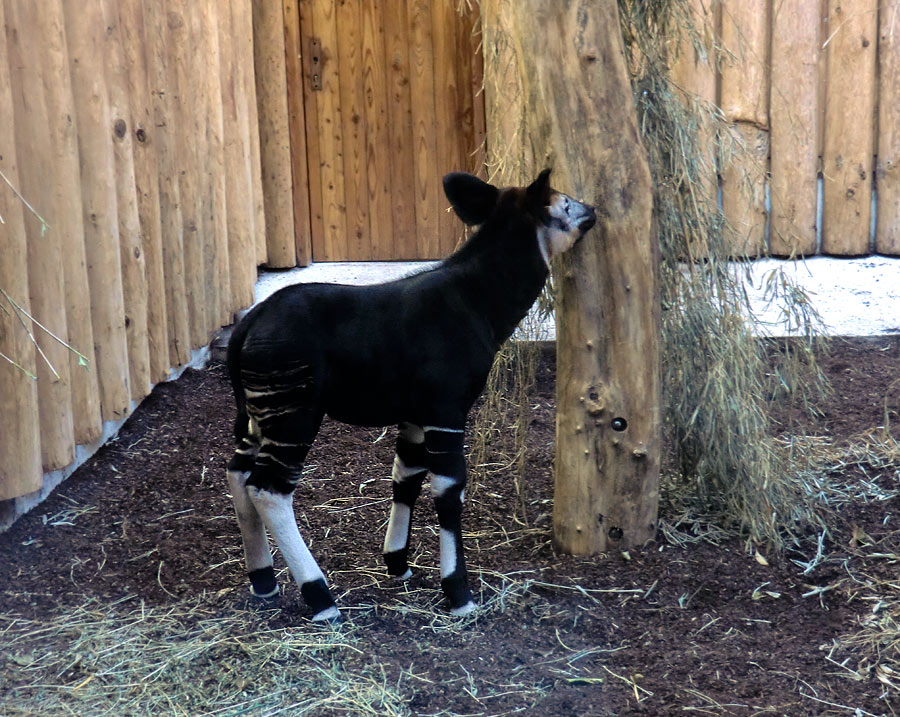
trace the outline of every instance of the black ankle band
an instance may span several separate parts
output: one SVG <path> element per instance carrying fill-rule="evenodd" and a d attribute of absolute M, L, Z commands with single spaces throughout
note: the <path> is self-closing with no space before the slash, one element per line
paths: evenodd
<path fill-rule="evenodd" d="M 408 548 L 402 548 L 398 550 L 389 552 L 383 554 L 384 561 L 389 575 L 398 576 L 405 574 L 408 569 Z"/>
<path fill-rule="evenodd" d="M 307 605 L 317 614 L 330 607 L 336 604 L 324 579 L 320 579 L 303 583 L 300 588 L 302 597 Z"/>
<path fill-rule="evenodd" d="M 472 600 L 472 594 L 469 588 L 465 574 L 454 573 L 441 580 L 441 587 L 450 605 L 451 609 L 456 609 L 462 607 L 467 604 Z"/>
<path fill-rule="evenodd" d="M 251 584 L 251 589 L 254 595 L 264 598 L 269 597 L 273 597 L 278 588 L 274 569 L 272 566 L 262 568 L 251 571 L 248 574 Z"/>

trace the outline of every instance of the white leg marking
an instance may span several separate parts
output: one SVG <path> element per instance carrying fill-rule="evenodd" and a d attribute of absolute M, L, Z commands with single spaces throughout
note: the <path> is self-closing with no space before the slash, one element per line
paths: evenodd
<path fill-rule="evenodd" d="M 426 470 L 425 466 L 418 466 L 409 467 L 401 460 L 399 456 L 395 455 L 392 470 L 392 479 L 397 482 L 403 482 L 403 480 L 411 476 Z"/>
<path fill-rule="evenodd" d="M 389 522 L 385 537 L 383 550 L 387 553 L 396 551 L 406 547 L 411 516 L 411 510 L 409 506 L 402 503 L 393 502 L 391 508 Z"/>
<path fill-rule="evenodd" d="M 440 531 L 440 567 L 441 577 L 445 578 L 455 572 L 457 565 L 456 539 L 454 534 L 450 531 L 442 528 Z"/>
<path fill-rule="evenodd" d="M 432 431 L 436 431 L 450 433 L 456 433 L 460 434 L 464 433 L 464 429 L 446 428 L 439 427 L 433 426 L 424 426 L 424 432 Z"/>
<path fill-rule="evenodd" d="M 431 489 L 434 497 L 442 497 L 449 489 L 458 484 L 459 481 L 451 477 L 439 475 L 433 475 L 431 482 Z M 460 492 L 460 500 L 463 501 L 464 495 L 464 490 Z"/>
<path fill-rule="evenodd" d="M 273 565 L 273 561 L 266 537 L 264 525 L 256 508 L 251 501 L 246 488 L 246 482 L 250 475 L 249 472 L 228 471 L 227 476 L 242 537 L 246 567 L 248 572 Z"/>
<path fill-rule="evenodd" d="M 275 539 L 296 582 L 301 584 L 319 579 L 324 579 L 324 575 L 308 548 L 298 529 L 292 505 L 292 495 L 278 494 L 250 486 L 247 492 Z"/>

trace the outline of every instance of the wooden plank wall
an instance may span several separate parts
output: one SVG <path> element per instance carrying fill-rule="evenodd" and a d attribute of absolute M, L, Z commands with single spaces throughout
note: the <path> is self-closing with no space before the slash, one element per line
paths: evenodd
<path fill-rule="evenodd" d="M 451 253 L 461 237 L 461 225 L 449 215 L 441 184 L 442 174 L 455 169 L 483 174 L 484 109 L 481 88 L 482 73 L 477 5 L 433 0 L 284 0 L 284 22 L 299 21 L 299 32 L 288 26 L 288 66 L 300 57 L 300 68 L 287 74 L 303 88 L 288 87 L 292 117 L 304 116 L 309 187 L 302 187 L 295 181 L 294 190 L 308 193 L 313 256 L 316 261 L 350 260 L 433 259 Z M 312 64 L 322 89 L 311 87 Z"/>
<path fill-rule="evenodd" d="M 98 439 L 103 420 L 120 419 L 175 367 L 183 366 L 238 311 L 252 302 L 256 263 L 267 260 L 261 155 L 255 82 L 251 2 L 103 0 L 0 0 L 0 355 L 0 501 L 39 491 L 44 472 L 64 468 L 73 460 L 76 445 Z M 296 264 L 292 243 L 285 251 Z"/>
<path fill-rule="evenodd" d="M 693 2 L 699 22 L 713 21 L 715 35 L 723 48 L 717 72 L 707 63 L 693 61 L 693 53 L 684 41 L 672 72 L 678 86 L 709 101 L 711 75 L 714 79 L 714 97 L 730 126 L 728 135 L 719 138 L 720 155 L 716 169 L 724 214 L 733 230 L 733 254 L 740 256 L 799 256 L 820 253 L 845 257 L 875 253 L 900 255 L 900 170 L 898 166 L 900 107 L 897 97 L 900 78 L 900 19 L 895 6 L 871 0 L 716 0 L 712 3 Z M 729 146 L 736 151 L 728 160 Z"/>

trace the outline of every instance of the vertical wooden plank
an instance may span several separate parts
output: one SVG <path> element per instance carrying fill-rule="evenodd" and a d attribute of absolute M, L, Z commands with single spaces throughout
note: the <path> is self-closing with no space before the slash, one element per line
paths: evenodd
<path fill-rule="evenodd" d="M 824 253 L 835 255 L 861 255 L 869 252 L 870 232 L 874 138 L 873 118 L 875 114 L 876 88 L 875 62 L 876 58 L 878 5 L 876 0 L 828 0 L 827 73 L 825 98 L 824 157 L 824 182 L 822 248 Z"/>
<path fill-rule="evenodd" d="M 307 185 L 309 196 L 310 259 L 319 261 L 324 257 L 324 239 L 325 231 L 322 177 L 322 159 L 320 154 L 318 97 L 320 93 L 312 87 L 310 72 L 314 52 L 321 61 L 321 50 L 317 49 L 319 40 L 313 25 L 313 6 L 317 0 L 300 0 L 298 7 L 300 30 L 300 49 L 303 96 L 304 120 L 307 160 Z"/>
<path fill-rule="evenodd" d="M 725 158 L 722 173 L 722 204 L 725 217 L 735 232 L 733 254 L 737 256 L 755 256 L 765 252 L 765 183 L 768 153 L 768 61 L 770 0 L 728 0 L 722 3 L 722 44 L 736 56 L 733 61 L 723 67 L 721 72 L 720 105 L 727 120 L 732 123 L 734 154 Z"/>
<path fill-rule="evenodd" d="M 218 65 L 218 57 L 210 63 L 205 0 L 190 0 L 184 4 L 185 36 L 189 53 L 185 69 L 187 91 L 181 97 L 181 102 L 189 104 L 193 125 L 193 171 L 196 175 L 197 208 L 196 223 L 197 241 L 199 248 L 200 263 L 187 263 L 186 268 L 190 277 L 192 271 L 199 274 L 200 288 L 199 301 L 202 305 L 202 310 L 197 319 L 199 333 L 192 336 L 194 349 L 205 345 L 218 326 L 219 293 L 217 284 L 218 268 L 221 262 L 215 224 L 212 134 L 210 124 L 210 108 L 212 101 L 209 85 L 209 66 Z M 195 53 L 204 58 L 203 62 L 194 62 Z"/>
<path fill-rule="evenodd" d="M 0 353 L 18 362 L 24 371 L 0 357 L 0 415 L 4 424 L 0 436 L 0 500 L 8 500 L 39 490 L 42 483 L 42 475 L 37 383 L 24 372 L 36 373 L 34 351 L 25 329 L 13 315 L 5 298 L 0 295 L 0 303 L 7 311 L 0 311 Z M 22 204 L 6 181 L 18 189 L 20 185 L 16 156 L 13 102 L 9 71 L 8 42 L 0 43 L 0 169 L 7 181 L 0 178 L 0 243 L 0 286 L 26 310 L 30 310 L 28 275 L 22 268 L 27 265 L 27 248 Z M 7 25 L 4 4 L 0 1 L 0 29 Z"/>
<path fill-rule="evenodd" d="M 204 276 L 203 238 L 200 233 L 201 221 L 201 192 L 199 183 L 206 180 L 198 172 L 198 126 L 195 93 L 197 89 L 191 82 L 194 61 L 188 0 L 168 0 L 166 17 L 167 27 L 167 65 L 173 112 L 177 129 L 175 133 L 175 165 L 178 182 L 182 225 L 183 272 L 190 330 L 190 349 L 202 345 L 207 338 L 206 287 Z"/>
<path fill-rule="evenodd" d="M 341 111 L 343 146 L 344 186 L 346 213 L 348 260 L 364 261 L 370 258 L 368 243 L 369 221 L 368 194 L 366 168 L 366 118 L 364 113 L 362 51 L 362 33 L 360 3 L 353 0 L 337 0 L 336 13 L 339 84 L 339 98 Z"/>
<path fill-rule="evenodd" d="M 407 0 L 384 0 L 385 31 L 385 59 L 387 70 L 389 145 L 391 160 L 390 176 L 391 196 L 390 200 L 393 207 L 393 251 L 395 258 L 414 259 L 419 257 L 417 246 L 415 189 L 415 168 L 413 144 L 413 125 L 409 44 L 409 29 L 407 21 Z"/>
<path fill-rule="evenodd" d="M 696 103 L 701 112 L 697 136 L 704 164 L 699 168 L 700 180 L 696 189 L 708 208 L 713 209 L 717 208 L 718 178 L 715 153 L 716 129 L 710 117 L 702 111 L 717 104 L 717 73 L 715 65 L 715 42 L 719 33 L 720 7 L 703 0 L 689 0 L 689 6 L 698 36 L 699 47 L 694 47 L 684 32 L 679 39 L 680 46 L 670 74 L 672 80 L 685 96 L 686 106 L 691 107 Z M 706 255 L 706 247 L 697 247 L 698 254 Z M 697 246 L 698 241 L 691 241 L 691 246 Z"/>
<path fill-rule="evenodd" d="M 252 305 L 256 271 L 255 241 L 253 231 L 253 203 L 248 141 L 249 129 L 246 88 L 243 83 L 243 73 L 235 66 L 239 60 L 239 41 L 236 37 L 234 3 L 229 3 L 220 10 L 218 28 L 219 32 L 221 71 L 221 97 L 223 112 L 224 165 L 226 180 L 227 233 L 230 281 L 230 313 Z"/>
<path fill-rule="evenodd" d="M 317 236 L 313 238 L 313 253 L 321 262 L 347 258 L 348 254 L 343 155 L 343 125 L 340 92 L 335 0 L 317 0 L 312 3 L 312 26 L 321 51 L 319 66 L 321 75 L 321 91 L 317 92 L 316 102 L 320 160 L 319 181 L 322 188 L 322 203 L 324 232 L 317 243 Z"/>
<path fill-rule="evenodd" d="M 209 230 L 203 254 L 213 270 L 207 276 L 208 328 L 211 333 L 231 322 L 230 279 L 226 198 L 226 189 L 220 48 L 218 25 L 220 4 L 213 0 L 193 3 L 199 12 L 196 16 L 197 29 L 202 39 L 198 44 L 202 49 L 206 61 L 195 68 L 201 75 L 206 111 L 203 118 L 208 150 L 208 193 L 206 201 L 206 224 Z"/>
<path fill-rule="evenodd" d="M 97 439 L 101 432 L 100 398 L 95 358 L 90 296 L 86 260 L 79 158 L 74 107 L 62 8 L 58 0 L 49 0 L 43 3 L 21 3 L 20 8 L 42 31 L 38 46 L 42 48 L 43 82 L 49 122 L 48 148 L 53 173 L 43 180 L 51 184 L 54 195 L 54 229 L 60 239 L 65 288 L 66 314 L 69 342 L 88 358 L 86 367 L 75 353 L 69 355 L 74 437 L 75 443 L 88 443 Z"/>
<path fill-rule="evenodd" d="M 298 266 L 306 266 L 311 260 L 310 222 L 310 205 L 307 148 L 306 144 L 303 80 L 300 23 L 298 0 L 283 0 L 284 29 L 289 130 L 290 136 L 294 222 L 295 248 Z"/>
<path fill-rule="evenodd" d="M 900 8 L 895 4 L 890 4 L 880 9 L 879 44 L 878 48 L 880 78 L 877 159 L 877 211 L 875 247 L 879 254 L 900 255 Z"/>
<path fill-rule="evenodd" d="M 770 199 L 771 203 L 770 252 L 778 256 L 801 256 L 815 254 L 816 247 L 819 100 L 819 30 L 822 7 L 818 1 L 773 0 L 772 26 L 772 60 L 770 97 L 771 151 Z"/>
<path fill-rule="evenodd" d="M 728 120 L 747 122 L 763 128 L 768 127 L 768 54 L 770 19 L 770 0 L 724 0 L 721 4 L 721 38 L 724 48 L 734 54 L 734 59 L 724 64 L 721 71 L 721 99 L 720 107 Z"/>
<path fill-rule="evenodd" d="M 476 95 L 482 95 L 482 71 L 478 8 L 476 3 L 470 7 L 464 6 L 458 11 L 456 20 L 458 27 L 455 37 L 456 41 L 455 60 L 458 71 L 458 95 L 456 146 L 456 154 L 459 164 L 459 170 L 481 175 L 485 171 L 478 165 L 479 145 L 483 140 L 483 133 L 478 137 L 476 115 Z M 483 128 L 483 104 L 481 123 Z"/>
<path fill-rule="evenodd" d="M 132 138 L 133 127 L 118 14 L 118 0 L 100 0 L 105 32 L 105 53 L 107 61 L 107 81 L 112 125 L 109 131 L 113 149 L 116 177 L 115 182 L 125 317 L 131 397 L 139 401 L 151 391 L 148 334 L 148 291 L 136 192 Z"/>
<path fill-rule="evenodd" d="M 470 86 L 472 90 L 474 139 L 471 171 L 481 177 L 486 178 L 487 172 L 487 141 L 484 70 L 484 26 L 483 15 L 479 4 L 472 4 L 465 13 L 470 20 L 471 31 L 469 36 L 473 53 L 473 62 Z"/>
<path fill-rule="evenodd" d="M 766 166 L 769 153 L 769 139 L 767 131 L 747 122 L 736 122 L 728 130 L 731 134 L 731 141 L 735 154 L 724 166 L 721 183 L 722 211 L 733 233 L 729 247 L 730 254 L 735 257 L 756 257 L 765 252 L 765 224 L 766 220 L 765 197 Z"/>
<path fill-rule="evenodd" d="M 525 105 L 523 83 L 519 75 L 513 23 L 514 0 L 482 0 L 482 22 L 486 64 L 489 69 L 485 74 L 485 113 L 488 141 L 486 158 L 487 174 L 491 181 L 503 185 L 521 185 L 534 179 L 531 169 L 543 162 L 543 158 L 535 158 L 533 143 L 526 141 L 528 114 Z"/>
<path fill-rule="evenodd" d="M 408 9 L 411 75 L 410 80 L 412 98 L 414 167 L 415 171 L 416 229 L 418 239 L 418 258 L 425 259 L 441 258 L 441 251 L 439 238 L 438 193 L 441 187 L 433 182 L 434 168 L 437 163 L 437 150 L 435 133 L 436 119 L 434 99 L 434 63 L 431 0 L 410 0 Z"/>
<path fill-rule="evenodd" d="M 432 21 L 434 85 L 436 156 L 428 182 L 440 191 L 441 177 L 448 171 L 462 171 L 462 158 L 458 147 L 463 136 L 460 119 L 460 109 L 463 104 L 456 37 L 460 30 L 460 18 L 453 3 L 447 2 L 437 2 L 432 5 Z M 437 223 L 439 256 L 445 256 L 452 252 L 462 231 L 458 219 L 449 210 L 449 204 L 441 191 L 436 197 L 438 208 Z"/>
<path fill-rule="evenodd" d="M 119 5 L 119 29 L 121 36 L 131 115 L 131 126 L 136 195 L 147 286 L 147 329 L 150 382 L 155 383 L 165 379 L 170 366 L 160 204 L 159 191 L 159 164 L 157 158 L 157 130 L 152 115 L 148 80 L 147 43 L 143 5 L 142 0 L 120 0 Z"/>
<path fill-rule="evenodd" d="M 234 35 L 236 43 L 237 64 L 240 80 L 245 88 L 248 113 L 248 134 L 246 138 L 250 168 L 253 209 L 253 230 L 256 242 L 256 265 L 265 264 L 267 260 L 266 233 L 266 226 L 262 182 L 258 109 L 256 87 L 256 74 L 251 0 L 235 0 L 231 5 L 233 12 Z"/>
<path fill-rule="evenodd" d="M 51 184 L 46 180 L 52 173 L 46 139 L 50 131 L 41 75 L 42 62 L 34 56 L 34 48 L 40 47 L 40 30 L 13 0 L 6 0 L 6 41 L 14 112 L 16 155 L 28 159 L 18 165 L 19 191 L 48 225 L 43 224 L 33 211 L 24 213 L 27 247 L 27 262 L 19 267 L 20 271 L 28 271 L 31 314 L 57 336 L 66 337 L 67 333 L 60 237 L 55 230 L 56 212 Z M 43 355 L 37 362 L 38 398 L 42 461 L 45 470 L 60 469 L 74 459 L 74 449 L 69 362 L 66 349 L 34 326 L 33 331 Z"/>
<path fill-rule="evenodd" d="M 366 133 L 366 157 L 365 166 L 369 220 L 368 241 L 371 260 L 394 260 L 391 178 L 390 134 L 388 124 L 388 98 L 385 47 L 385 0 L 373 0 L 362 4 L 363 22 L 362 45 L 363 88 L 365 101 Z"/>
<path fill-rule="evenodd" d="M 266 223 L 268 266 L 282 268 L 296 266 L 290 146 L 288 119 L 283 10 L 281 3 L 264 0 L 254 0 L 252 4 L 257 98 L 259 117 L 262 178 Z"/>
<path fill-rule="evenodd" d="M 121 275 L 113 148 L 110 139 L 111 120 L 107 86 L 103 17 L 98 1 L 63 0 L 78 138 L 86 250 L 96 361 L 101 397 L 101 414 L 106 421 L 125 417 L 130 403 L 130 395 L 124 301 Z"/>
<path fill-rule="evenodd" d="M 169 61 L 169 19 L 165 6 L 160 3 L 146 3 L 148 78 L 151 89 L 151 106 L 155 145 L 159 173 L 158 182 L 166 306 L 167 327 L 170 363 L 176 367 L 185 364 L 190 358 L 190 324 L 184 271 L 183 224 L 177 160 L 177 122 L 176 113 L 177 91 Z"/>

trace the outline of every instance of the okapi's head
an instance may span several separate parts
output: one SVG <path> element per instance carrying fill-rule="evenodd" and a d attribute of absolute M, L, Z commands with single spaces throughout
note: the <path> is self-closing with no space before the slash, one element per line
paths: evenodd
<path fill-rule="evenodd" d="M 550 169 L 544 169 L 529 187 L 500 189 L 472 175 L 464 173 L 452 173 L 445 176 L 443 182 L 445 193 L 453 208 L 462 221 L 468 225 L 484 225 L 499 209 L 510 207 L 531 219 L 535 226 L 537 243 L 541 254 L 548 266 L 553 257 L 570 249 L 597 221 L 594 208 L 552 188 L 549 183 Z"/>

